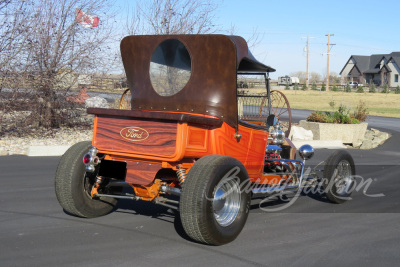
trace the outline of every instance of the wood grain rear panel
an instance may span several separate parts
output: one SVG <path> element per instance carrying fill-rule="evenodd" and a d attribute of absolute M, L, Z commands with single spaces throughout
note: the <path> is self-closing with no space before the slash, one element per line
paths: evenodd
<path fill-rule="evenodd" d="M 172 157 L 176 154 L 177 122 L 134 119 L 127 117 L 99 116 L 98 115 L 93 144 L 100 150 L 110 150 L 114 152 L 143 155 L 148 155 L 160 157 Z"/>
<path fill-rule="evenodd" d="M 158 171 L 162 168 L 161 164 L 140 162 L 136 162 L 128 161 L 127 164 L 127 172 L 125 182 L 132 184 L 143 185 L 149 185 L 154 179 Z"/>

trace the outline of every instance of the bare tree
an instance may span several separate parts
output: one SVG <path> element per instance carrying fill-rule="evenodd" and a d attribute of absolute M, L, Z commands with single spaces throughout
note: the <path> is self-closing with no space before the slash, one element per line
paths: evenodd
<path fill-rule="evenodd" d="M 339 84 L 340 82 L 340 78 L 336 72 L 330 72 L 329 77 L 331 85 L 332 84 Z"/>
<path fill-rule="evenodd" d="M 21 61 L 20 63 L 21 54 L 24 50 L 25 38 L 27 34 L 27 29 L 30 21 L 23 15 L 29 5 L 23 1 L 17 0 L 13 1 L 9 0 L 0 0 L 0 77 L 7 77 L 17 70 L 21 70 Z M 0 86 L 0 90 L 8 85 L 1 81 Z"/>
<path fill-rule="evenodd" d="M 316 83 L 320 81 L 321 81 L 321 74 L 320 74 L 316 72 L 311 72 L 310 75 L 310 80 L 313 84 L 314 82 Z"/>
<path fill-rule="evenodd" d="M 160 0 L 142 1 L 138 0 L 136 3 L 136 9 L 131 11 L 128 20 L 126 28 L 129 34 L 133 35 L 138 34 L 191 34 L 212 33 L 215 28 L 213 21 L 214 19 L 214 11 L 218 8 L 214 1 L 208 0 Z"/>
<path fill-rule="evenodd" d="M 105 60 L 112 60 L 115 56 L 109 44 L 112 40 L 112 27 L 107 22 L 110 17 L 109 10 L 111 4 L 109 0 L 38 0 L 32 1 L 16 0 L 12 3 L 18 3 L 22 9 L 15 9 L 19 11 L 9 16 L 6 21 L 12 30 L 8 31 L 2 31 L 2 33 L 16 36 L 17 32 L 20 38 L 10 38 L 10 42 L 3 45 L 8 48 L 0 53 L 12 55 L 19 63 L 19 69 L 11 69 L 9 64 L 7 65 L 8 71 L 12 71 L 18 76 L 23 78 L 27 88 L 25 92 L 30 94 L 28 98 L 31 114 L 26 121 L 34 126 L 57 127 L 68 121 L 68 103 L 65 98 L 69 90 L 76 85 L 77 76 L 81 73 L 91 73 L 101 70 L 109 64 L 104 64 Z M 86 28 L 81 26 L 76 19 L 76 9 L 101 17 L 99 27 Z"/>
<path fill-rule="evenodd" d="M 258 29 L 258 27 L 254 28 L 253 27 L 252 34 L 247 37 L 246 40 L 249 48 L 252 49 L 253 49 L 258 46 L 261 42 L 264 36 L 264 34 L 261 34 Z M 231 35 L 237 35 L 237 29 L 235 25 L 236 24 L 231 24 L 230 28 L 226 30 L 227 33 Z"/>

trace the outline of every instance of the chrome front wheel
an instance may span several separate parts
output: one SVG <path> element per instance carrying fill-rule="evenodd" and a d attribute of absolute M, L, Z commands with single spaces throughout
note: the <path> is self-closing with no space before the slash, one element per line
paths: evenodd
<path fill-rule="evenodd" d="M 338 164 L 334 171 L 334 183 L 336 186 L 336 192 L 338 196 L 344 196 L 350 192 L 353 184 L 354 182 L 351 171 L 351 165 L 347 160 L 343 160 L 338 163 Z"/>
<path fill-rule="evenodd" d="M 347 151 L 341 150 L 337 151 L 330 156 L 327 161 L 324 170 L 324 184 L 326 196 L 331 202 L 336 203 L 342 203 L 346 201 L 351 199 L 351 194 L 354 189 L 354 185 L 355 167 L 353 159 Z"/>

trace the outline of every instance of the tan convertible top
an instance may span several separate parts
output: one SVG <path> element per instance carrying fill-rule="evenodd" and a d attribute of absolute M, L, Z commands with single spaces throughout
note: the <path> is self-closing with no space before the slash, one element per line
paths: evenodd
<path fill-rule="evenodd" d="M 152 36 L 129 36 L 124 38 L 121 43 L 121 54 L 132 96 L 132 110 L 143 110 L 164 111 L 185 112 L 215 116 L 221 119 L 231 126 L 237 129 L 237 98 L 236 94 L 237 72 L 255 72 L 263 73 L 276 71 L 274 69 L 257 61 L 250 52 L 246 42 L 242 37 L 236 36 L 212 35 L 154 35 Z M 155 89 L 150 78 L 151 62 L 159 64 L 169 64 L 168 59 L 162 59 L 156 55 L 164 55 L 169 53 L 168 49 L 159 49 L 162 42 L 170 41 L 181 45 L 173 57 L 181 58 L 180 63 L 173 63 L 175 68 L 184 70 L 190 68 L 190 76 L 182 89 L 171 95 L 161 95 Z"/>

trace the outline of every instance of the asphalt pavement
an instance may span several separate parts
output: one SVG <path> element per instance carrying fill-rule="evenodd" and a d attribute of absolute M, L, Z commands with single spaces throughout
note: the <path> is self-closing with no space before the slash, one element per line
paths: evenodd
<path fill-rule="evenodd" d="M 91 219 L 83 219 L 71 216 L 63 212 L 56 199 L 54 189 L 54 174 L 60 157 L 38 157 L 12 156 L 0 157 L 0 266 L 397 266 L 400 259 L 400 128 L 400 119 L 382 118 L 370 118 L 370 126 L 391 132 L 392 136 L 384 145 L 372 150 L 348 150 L 354 158 L 358 174 L 364 183 L 352 194 L 352 200 L 340 205 L 327 202 L 325 198 L 312 193 L 304 194 L 293 203 L 277 200 L 259 205 L 260 199 L 253 200 L 250 215 L 242 232 L 235 241 L 224 246 L 214 247 L 194 243 L 187 238 L 177 216 L 172 210 L 149 203 L 124 201 L 119 202 L 117 210 L 107 216 Z M 316 150 L 315 156 L 308 162 L 314 166 L 327 158 L 332 150 Z"/>

